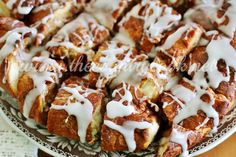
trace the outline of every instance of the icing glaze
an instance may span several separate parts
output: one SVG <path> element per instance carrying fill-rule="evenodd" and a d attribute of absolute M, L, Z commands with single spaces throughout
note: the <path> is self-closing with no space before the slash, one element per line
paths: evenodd
<path fill-rule="evenodd" d="M 132 102 L 133 98 L 133 97 L 130 91 L 129 92 L 130 87 L 124 83 L 122 84 L 122 88 L 116 89 L 113 91 L 112 96 L 115 97 L 118 93 L 119 97 L 121 97 L 119 101 L 115 100 L 109 101 L 106 107 L 107 112 L 107 116 L 112 119 L 116 118 L 117 117 L 122 117 L 132 115 L 130 114 L 135 113 L 135 109 Z M 123 93 L 125 94 L 121 94 L 121 91 L 125 92 Z M 128 105 L 124 105 L 125 101 L 127 104 Z"/>
<path fill-rule="evenodd" d="M 65 86 L 60 89 L 63 90 L 64 90 L 69 93 L 72 94 L 68 99 L 66 104 L 62 106 L 52 104 L 51 109 L 60 110 L 64 110 L 69 114 L 67 115 L 72 115 L 76 117 L 78 128 L 78 136 L 80 137 L 80 141 L 83 143 L 87 142 L 86 141 L 86 135 L 88 127 L 92 120 L 93 116 L 93 109 L 94 111 L 93 105 L 87 97 L 89 94 L 93 93 L 97 93 L 97 91 L 96 90 L 88 89 L 84 89 L 82 88 L 84 87 L 75 85 L 75 87 L 69 87 Z M 74 99 L 76 99 L 75 103 L 74 100 Z"/>
<path fill-rule="evenodd" d="M 171 137 L 170 140 L 171 141 L 175 143 L 180 144 L 182 148 L 182 152 L 181 157 L 189 157 L 188 146 L 188 142 L 187 144 L 188 137 L 191 132 L 192 131 L 181 132 L 174 128 L 172 131 Z"/>
<path fill-rule="evenodd" d="M 108 126 L 108 127 L 117 131 L 121 133 L 125 139 L 127 145 L 130 152 L 131 152 L 135 151 L 136 147 L 136 143 L 134 137 L 134 133 L 135 129 L 153 129 L 153 124 L 143 121 L 145 122 L 129 121 L 125 121 L 122 125 L 118 125 L 113 122 L 109 120 L 104 120 L 104 125 Z"/>

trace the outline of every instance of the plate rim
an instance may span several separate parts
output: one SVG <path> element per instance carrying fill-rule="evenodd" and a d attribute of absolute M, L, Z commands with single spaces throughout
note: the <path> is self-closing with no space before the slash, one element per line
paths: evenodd
<path fill-rule="evenodd" d="M 1 107 L 0 110 L 0 115 L 1 117 L 7 124 L 21 135 L 23 136 L 35 145 L 40 149 L 45 152 L 52 156 L 60 157 L 64 157 L 64 156 L 55 152 L 51 150 L 46 147 L 45 147 L 39 143 L 28 136 L 13 123 L 6 115 L 3 111 Z"/>
<path fill-rule="evenodd" d="M 42 145 L 33 139 L 28 136 L 13 123 L 7 116 L 3 111 L 1 107 L 0 109 L 0 115 L 5 122 L 12 128 L 18 132 L 19 134 L 23 136 L 37 146 L 38 148 L 52 156 L 60 157 L 64 157 L 64 156 Z M 230 129 L 230 130 L 215 141 L 203 148 L 189 155 L 191 156 L 191 157 L 200 155 L 207 152 L 208 151 L 212 150 L 214 148 L 225 141 L 226 140 L 236 132 L 236 124 L 235 126 Z"/>

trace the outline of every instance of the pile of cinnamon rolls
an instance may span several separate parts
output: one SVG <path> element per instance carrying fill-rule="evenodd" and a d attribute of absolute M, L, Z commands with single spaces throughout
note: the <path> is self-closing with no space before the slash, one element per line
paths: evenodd
<path fill-rule="evenodd" d="M 222 118 L 233 109 L 236 92 L 236 1 L 230 0 L 132 0 L 1 0 L 0 5 L 0 87 L 11 96 L 17 99 L 20 110 L 26 118 L 34 119 L 38 123 L 46 125 L 51 133 L 92 145 L 100 139 L 102 151 L 123 151 L 136 152 L 145 150 L 153 142 L 158 142 L 157 157 L 174 157 L 180 155 L 189 156 L 188 150 L 200 143 L 210 134 L 217 132 L 217 127 L 221 122 Z"/>

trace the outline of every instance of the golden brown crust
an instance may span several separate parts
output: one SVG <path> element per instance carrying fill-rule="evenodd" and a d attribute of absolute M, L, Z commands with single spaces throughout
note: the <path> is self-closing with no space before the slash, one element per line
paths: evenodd
<path fill-rule="evenodd" d="M 38 46 L 42 44 L 45 44 L 51 37 L 53 35 L 67 22 L 71 19 L 72 19 L 73 15 L 77 13 L 79 10 L 72 0 L 68 0 L 70 1 L 62 2 L 53 2 L 44 4 L 35 8 L 27 17 L 27 24 L 31 26 L 31 27 L 35 27 L 38 31 L 38 35 L 35 41 L 35 45 Z"/>
<path fill-rule="evenodd" d="M 47 114 L 49 105 L 54 99 L 56 95 L 58 87 L 57 81 L 53 82 L 47 81 L 45 82 L 47 90 L 42 93 L 38 95 L 31 105 L 32 107 L 30 110 L 28 117 L 34 119 L 37 123 L 46 124 L 47 118 Z M 35 88 L 36 88 L 34 82 L 33 78 L 26 72 L 25 72 L 20 76 L 19 77 L 17 87 L 17 91 L 18 91 L 17 95 L 17 99 L 19 103 L 19 107 L 21 112 L 24 113 L 24 107 L 27 95 Z M 37 71 L 33 74 L 36 75 L 41 75 L 40 73 L 44 72 L 45 70 L 49 72 L 55 73 L 55 77 L 51 78 L 57 80 L 60 74 L 56 74 L 55 67 L 52 66 L 54 65 L 48 65 L 43 69 L 42 70 L 42 66 L 44 63 L 33 61 L 32 66 L 33 64 L 35 69 L 30 69 Z M 61 72 L 62 73 L 66 72 L 66 66 L 64 62 L 62 61 L 58 61 L 54 63 L 59 65 L 61 69 L 60 73 Z"/>
<path fill-rule="evenodd" d="M 165 145 L 166 145 L 164 153 L 163 152 L 162 148 L 164 148 L 163 145 L 159 149 L 157 153 L 157 156 L 160 157 L 175 157 L 181 154 L 182 152 L 182 146 L 179 144 L 171 141 L 171 137 L 173 133 L 177 133 L 172 131 L 175 129 L 179 132 L 185 133 L 186 132 L 191 131 L 187 138 L 188 148 L 189 150 L 197 144 L 203 141 L 206 137 L 207 136 L 203 133 L 197 131 L 193 131 L 178 125 L 173 125 L 170 130 L 166 131 L 168 132 L 167 135 L 169 137 L 164 137 L 167 138 L 167 141 L 165 141 Z"/>
<path fill-rule="evenodd" d="M 24 48 L 30 43 L 30 38 L 29 38 L 32 34 L 30 28 L 26 27 L 24 23 L 9 17 L 6 17 L 0 16 L 0 38 L 2 38 L 1 42 L 0 43 L 0 49 L 3 49 L 5 46 L 5 54 L 2 54 L 1 58 L 0 73 L 0 86 L 12 96 L 15 97 L 17 94 L 17 82 L 20 72 L 20 67 L 22 64 L 19 58 L 15 57 L 20 55 L 20 54 L 25 52 L 28 51 Z M 13 43 L 11 44 L 5 42 L 10 39 L 13 34 L 15 29 L 20 29 L 24 30 L 24 34 L 23 32 L 15 32 L 21 37 Z M 7 43 L 8 44 L 8 48 L 6 48 Z"/>
<path fill-rule="evenodd" d="M 50 109 L 48 115 L 47 127 L 50 132 L 70 139 L 79 140 L 80 138 L 78 135 L 78 129 L 76 117 L 68 115 L 68 113 L 64 110 L 60 110 Z M 101 92 L 97 93 L 90 93 L 87 97 L 88 100 L 92 103 L 93 107 L 93 118 L 98 118 L 96 114 L 101 114 L 101 109 L 103 105 L 103 101 L 104 95 L 101 90 Z M 88 143 L 93 144 L 97 139 L 97 132 L 94 136 L 94 131 L 98 131 L 100 128 L 101 123 L 99 119 L 93 119 L 93 122 L 90 123 L 86 134 L 86 139 Z M 66 104 L 68 99 L 71 95 L 71 94 L 66 91 L 62 89 L 60 89 L 55 99 L 52 104 L 54 105 L 58 105 L 62 106 Z M 64 84 L 67 87 L 74 87 L 74 85 L 82 86 L 83 88 L 88 89 L 88 83 L 87 81 L 77 77 L 71 77 L 65 81 Z M 94 125 L 98 125 L 98 128 L 94 127 Z"/>
<path fill-rule="evenodd" d="M 213 98 L 214 100 L 212 105 L 213 109 L 217 112 L 217 117 L 208 117 L 208 113 L 200 109 L 195 113 L 197 114 L 185 118 L 176 124 L 175 118 L 181 114 L 185 114 L 180 112 L 185 108 L 190 106 L 188 105 L 195 105 L 191 101 L 187 100 L 186 94 L 191 93 L 196 93 L 200 90 L 198 86 L 191 81 L 185 78 L 184 78 L 179 81 L 180 82 L 171 89 L 179 89 L 180 91 L 176 94 L 181 94 L 182 89 L 182 94 L 185 94 L 185 98 L 181 98 L 183 95 L 176 96 L 172 90 L 163 93 L 161 100 L 163 103 L 163 111 L 169 123 L 171 124 L 172 128 L 170 132 L 173 134 L 179 134 L 172 131 L 174 127 L 178 126 L 177 130 L 186 132 L 187 131 L 191 131 L 191 133 L 188 137 L 187 144 L 189 149 L 199 143 L 206 138 L 209 133 L 211 133 L 215 126 L 215 118 L 217 118 L 217 121 L 222 119 L 233 107 L 233 105 L 231 101 L 227 99 L 224 95 L 214 93 L 212 89 L 208 88 L 200 97 L 202 102 L 197 102 L 206 105 L 210 105 Z M 170 134 L 168 138 L 162 139 L 163 143 L 161 145 L 158 151 L 158 156 L 162 157 L 168 157 L 177 156 L 184 152 L 181 144 L 174 143 L 178 141 L 172 141 L 172 135 Z M 191 108 L 191 111 L 195 111 L 194 106 Z M 198 99 L 196 96 L 190 99 Z M 183 136 L 181 140 L 185 140 Z M 182 88 L 186 88 L 183 90 Z"/>
<path fill-rule="evenodd" d="M 228 68 L 226 61 L 219 59 L 217 63 L 217 70 L 225 76 L 229 76 L 229 81 L 220 82 L 217 88 L 210 87 L 210 78 L 206 71 L 203 79 L 206 78 L 206 82 L 194 81 L 195 74 L 208 60 L 207 47 L 211 40 L 217 40 L 220 35 L 222 40 L 229 41 L 233 48 L 236 49 L 236 30 L 233 37 L 228 34 L 229 32 L 223 29 L 231 22 L 227 14 L 231 2 L 224 1 L 223 5 L 215 8 L 216 16 L 214 18 L 206 16 L 206 12 L 201 9 L 193 15 L 192 20 L 199 24 L 192 23 L 188 20 L 180 22 L 186 10 L 198 4 L 195 0 L 116 0 L 117 6 L 106 4 L 105 0 L 101 0 L 104 3 L 96 5 L 99 0 L 44 0 L 42 5 L 41 0 L 24 0 L 23 6 L 32 6 L 32 11 L 23 15 L 17 10 L 21 0 L 15 0 L 11 13 L 16 18 L 22 19 L 30 28 L 36 28 L 38 32 L 33 44 L 30 39 L 33 35 L 33 32 L 21 33 L 21 29 L 15 37 L 23 39 L 18 43 L 18 40 L 13 44 L 12 52 L 2 59 L 5 41 L 0 43 L 0 87 L 12 96 L 15 96 L 19 104 L 19 109 L 26 118 L 30 118 L 41 124 L 47 124 L 49 132 L 66 138 L 83 142 L 79 127 L 81 123 L 78 123 L 79 119 L 85 120 L 87 117 L 81 117 L 75 114 L 88 110 L 91 111 L 92 119 L 86 131 L 85 139 L 88 144 L 94 144 L 101 136 L 101 151 L 129 151 L 131 152 L 146 150 L 148 151 L 148 146 L 153 142 L 161 142 L 157 155 L 158 157 L 174 157 L 184 152 L 182 141 L 178 143 L 178 138 L 184 140 L 185 137 L 175 137 L 176 133 L 187 133 L 186 146 L 189 149 L 202 142 L 213 130 L 216 131 L 216 128 L 222 118 L 234 107 L 234 100 L 236 95 L 235 69 L 232 67 Z M 24 23 L 11 18 L 0 16 L 0 41 L 4 35 L 15 31 L 13 29 L 26 27 Z M 119 104 L 128 107 L 131 104 L 134 108 L 125 109 L 124 117 L 123 114 L 109 113 L 109 103 L 115 105 Z M 130 144 L 124 132 L 134 129 L 134 140 L 136 147 L 133 151 L 130 150 Z M 163 130 L 168 127 L 172 127 L 165 132 L 160 141 L 154 141 L 162 119 L 166 124 L 163 123 Z M 69 105 L 79 104 L 82 106 L 75 109 L 80 112 L 73 113 L 70 110 Z M 147 63 L 144 67 L 129 71 L 129 68 L 136 68 L 136 63 Z M 145 122 L 144 129 L 135 128 L 133 125 Z M 182 98 L 184 94 L 197 100 L 195 103 L 187 100 L 189 98 Z M 44 51 L 35 54 L 35 46 L 41 50 L 41 45 Z M 29 64 L 33 71 L 20 68 Z M 219 32 L 204 32 L 203 27 L 205 30 L 222 30 Z M 92 102 L 88 106 L 92 108 L 82 108 L 87 105 L 86 101 Z M 123 86 L 132 94 L 127 96 Z M 119 111 L 123 110 L 116 106 L 111 108 Z M 110 92 L 123 88 L 114 94 L 112 94 Z M 175 90 L 177 85 L 184 88 Z M 197 68 L 193 70 L 193 64 L 196 64 Z M 183 64 L 185 73 L 181 73 Z M 84 8 L 85 12 L 78 15 Z M 17 57 L 18 52 L 24 52 Z M 10 43 L 16 38 L 9 39 Z M 78 16 L 78 20 L 71 20 Z M 138 123 L 125 123 L 125 122 L 138 122 Z M 105 93 L 106 88 L 110 93 Z M 6 4 L 9 0 L 3 0 Z M 126 101 L 120 101 L 128 97 Z M 156 107 L 155 111 L 150 107 Z M 104 102 L 108 107 L 105 109 Z M 160 121 L 159 115 L 163 116 Z M 70 89 L 77 89 L 78 91 L 70 90 Z M 188 106 L 197 105 L 192 108 Z M 73 75 L 78 75 L 82 77 L 77 77 Z M 89 68 L 90 71 L 88 72 L 86 68 Z M 87 6 L 85 3 L 90 2 Z M 84 18 L 79 17 L 86 15 Z M 21 50 L 18 49 L 20 44 Z M 70 77 L 62 82 L 65 78 Z"/>
<path fill-rule="evenodd" d="M 12 8 L 8 8 L 11 10 L 11 15 L 18 19 L 23 19 L 25 15 L 29 14 L 33 9 L 35 7 L 41 4 L 41 2 L 38 0 L 23 0 L 25 1 L 19 0 L 17 0 L 13 3 Z M 29 11 L 24 12 L 26 13 L 21 13 L 20 8 L 22 10 L 29 9 Z M 8 0 L 4 0 L 2 1 L 6 4 L 10 1 Z M 46 3 L 46 1 L 48 1 L 50 0 L 45 0 L 45 2 L 42 3 Z M 18 9 L 19 7 L 20 9 Z"/>
<path fill-rule="evenodd" d="M 69 63 L 71 72 L 81 72 L 83 71 L 84 66 L 90 62 L 91 62 L 92 58 L 94 55 L 94 53 L 92 49 L 98 46 L 99 45 L 109 37 L 109 32 L 106 28 L 99 24 L 97 22 L 92 16 L 86 13 L 82 13 L 74 20 L 67 24 L 63 27 L 59 31 L 52 39 L 52 40 L 48 42 L 46 46 L 48 51 L 49 51 L 54 58 L 67 59 Z M 81 68 L 81 71 L 79 71 L 79 68 Z M 76 67 L 77 66 L 81 66 L 82 67 Z"/>
<path fill-rule="evenodd" d="M 185 67 L 185 70 L 183 71 L 187 71 L 190 76 L 194 77 L 196 72 L 206 63 L 208 59 L 208 55 L 206 51 L 206 47 L 204 46 L 198 46 L 200 47 L 196 47 L 186 59 L 184 63 Z M 223 95 L 227 97 L 229 100 L 234 101 L 235 97 L 236 82 L 235 81 L 235 69 L 231 68 L 230 69 L 230 79 L 228 82 L 224 81 L 220 82 L 219 86 L 215 89 L 214 90 L 215 92 Z M 223 60 L 219 60 L 221 61 L 218 61 L 217 66 L 220 72 L 226 75 L 226 73 L 225 64 Z M 194 70 L 190 71 L 190 67 L 194 65 L 195 63 L 196 67 Z"/>
<path fill-rule="evenodd" d="M 155 19 L 153 19 L 158 17 L 153 17 L 155 13 L 152 7 L 158 10 L 159 9 L 163 9 L 161 14 L 160 17 L 164 16 L 166 14 L 170 14 L 173 16 L 173 20 L 167 19 L 165 20 L 170 20 L 169 23 L 171 26 L 171 22 L 174 26 L 180 19 L 180 15 L 174 10 L 168 11 L 168 13 L 163 10 L 168 9 L 169 9 L 167 5 L 164 5 L 160 2 L 151 0 L 151 1 L 139 3 L 125 16 L 119 24 L 120 29 L 118 34 L 128 34 L 127 38 L 130 38 L 134 44 L 144 52 L 148 54 L 148 53 L 152 52 L 155 45 L 159 43 L 163 37 L 161 34 L 165 32 L 167 28 L 162 30 L 155 30 L 160 32 L 155 33 L 155 35 L 152 34 L 154 31 L 153 32 L 147 29 L 149 29 L 156 24 L 156 21 L 158 24 L 158 20 L 155 21 Z M 150 26 L 148 28 L 147 26 L 147 22 L 148 20 Z"/>
<path fill-rule="evenodd" d="M 162 51 L 164 53 L 168 56 L 172 58 L 172 65 L 174 68 L 178 68 L 182 62 L 185 57 L 190 53 L 192 49 L 196 47 L 198 43 L 201 38 L 203 31 L 200 25 L 194 24 L 187 24 L 189 23 L 180 25 L 175 29 L 169 32 L 165 33 L 163 40 L 160 43 L 161 46 L 157 46 L 158 51 Z M 170 48 L 166 49 L 164 48 L 163 50 L 162 46 L 166 44 L 165 42 L 168 42 L 168 38 L 171 38 L 172 35 L 172 38 L 177 38 L 177 40 L 173 43 L 172 44 Z M 178 38 L 178 33 L 182 33 L 181 34 Z M 181 30 L 183 29 L 184 31 Z"/>
<path fill-rule="evenodd" d="M 174 96 L 171 91 L 166 91 L 168 92 L 164 92 L 161 98 L 161 100 L 163 103 L 163 111 L 169 121 L 169 122 L 173 122 L 173 120 L 178 113 L 178 110 L 181 109 L 179 102 L 178 102 L 173 98 Z M 229 101 L 226 97 L 221 94 L 217 94 L 212 91 L 212 89 L 209 89 L 206 91 L 214 95 L 215 102 L 213 105 L 214 109 L 218 112 L 219 116 L 219 118 L 221 118 L 225 115 L 232 109 L 233 105 L 231 101 Z M 185 126 L 189 125 L 192 127 L 190 128 L 195 128 L 200 124 L 198 123 L 195 126 L 195 123 L 191 123 L 191 121 L 195 121 L 194 119 L 196 118 L 196 122 L 198 122 L 202 123 L 206 117 L 206 115 L 201 112 L 199 112 L 198 115 L 195 116 L 190 118 L 190 120 L 187 120 L 186 123 L 190 121 L 191 124 L 185 124 L 187 125 Z M 179 81 L 178 85 L 180 85 L 190 90 L 191 91 L 195 92 L 196 88 L 196 87 L 192 85 L 187 81 L 186 80 L 188 79 L 183 79 Z M 203 101 L 208 102 L 208 97 L 202 97 Z M 200 117 L 204 117 L 204 119 L 202 118 Z M 181 101 L 183 100 L 178 100 Z M 189 104 L 184 104 L 187 105 Z"/>
<path fill-rule="evenodd" d="M 191 116 L 184 119 L 176 125 L 175 119 L 181 110 L 183 106 L 193 105 L 195 104 L 188 104 L 187 100 L 185 100 L 175 96 L 172 91 L 168 91 L 164 93 L 161 99 L 163 103 L 163 111 L 168 121 L 172 126 L 172 131 L 174 135 L 173 129 L 177 126 L 182 130 L 179 131 L 191 131 L 191 133 L 188 137 L 187 144 L 189 149 L 199 143 L 206 138 L 208 134 L 212 131 L 215 126 L 215 118 L 209 117 L 206 115 L 209 113 L 204 113 L 203 110 L 198 110 L 196 115 Z M 204 94 L 200 96 L 201 101 L 209 103 L 213 99 L 209 96 L 212 95 L 214 99 L 214 104 L 211 104 L 218 115 L 217 119 L 221 120 L 233 107 L 232 102 L 227 99 L 224 95 L 214 93 L 212 89 L 207 89 L 208 94 Z M 166 141 L 161 144 L 161 145 L 158 151 L 158 156 L 162 157 L 168 157 L 177 156 L 184 152 L 183 151 L 182 145 L 171 141 L 171 135 L 168 135 L 168 138 L 164 139 L 163 137 L 162 141 Z M 179 88 L 179 89 L 183 87 L 194 93 L 198 91 L 197 86 L 192 82 L 185 78 L 180 80 L 178 84 L 172 88 Z M 185 140 L 182 136 L 180 140 Z M 203 105 L 209 105 L 208 103 Z M 194 110 L 194 106 L 193 106 L 192 110 Z M 199 99 L 197 98 L 191 98 L 194 99 Z"/>
<path fill-rule="evenodd" d="M 155 114 L 150 110 L 147 107 L 147 103 L 146 101 L 142 101 L 143 95 L 139 90 L 132 86 L 131 85 L 129 91 L 131 92 L 133 99 L 132 101 L 134 105 L 135 109 L 136 112 L 128 116 L 122 117 L 117 117 L 114 119 L 109 118 L 107 114 L 105 114 L 104 119 L 105 120 L 109 120 L 113 122 L 118 125 L 122 125 L 124 122 L 129 121 L 135 121 L 139 122 L 146 121 L 155 125 L 159 125 L 159 120 Z M 107 151 L 124 151 L 128 150 L 128 147 L 125 140 L 124 136 L 119 132 L 110 128 L 104 124 L 103 123 L 102 130 L 102 135 L 101 139 L 102 143 L 102 150 Z M 135 151 L 140 151 L 146 149 L 153 139 L 151 138 L 150 140 L 151 133 L 146 129 L 143 130 L 135 129 L 134 135 L 134 139 L 136 143 L 136 147 Z M 119 101 L 121 98 L 119 94 L 117 93 L 113 99 L 114 100 Z M 120 89 L 120 88 L 124 87 L 124 83 L 116 87 L 116 89 Z M 121 95 L 123 95 L 125 91 L 122 89 L 120 92 Z M 126 103 L 125 101 L 124 104 Z"/>
<path fill-rule="evenodd" d="M 15 19 L 8 17 L 0 16 L 0 27 L 1 31 L 0 35 L 3 36 L 6 32 L 18 27 L 23 27 L 25 26 L 23 22 L 15 20 Z"/>
<path fill-rule="evenodd" d="M 185 25 L 181 25 L 177 28 L 169 32 L 165 33 L 163 40 L 160 43 L 158 47 L 157 45 L 157 54 L 153 55 L 155 56 L 155 60 L 151 63 L 148 74 L 147 73 L 147 78 L 143 80 L 140 86 L 142 91 L 147 96 L 154 101 L 154 102 L 158 100 L 160 94 L 162 93 L 166 86 L 169 80 L 176 76 L 176 71 L 180 71 L 180 66 L 182 62 L 184 59 L 197 44 L 200 39 L 202 32 L 200 26 L 193 24 L 183 24 Z M 149 89 L 146 88 L 146 86 L 149 86 Z M 168 48 L 166 50 L 166 47 L 170 47 Z"/>

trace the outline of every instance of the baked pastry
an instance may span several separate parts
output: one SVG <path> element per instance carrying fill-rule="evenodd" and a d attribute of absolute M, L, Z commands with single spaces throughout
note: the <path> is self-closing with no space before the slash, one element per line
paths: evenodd
<path fill-rule="evenodd" d="M 109 30 L 113 30 L 114 26 L 119 19 L 123 16 L 127 9 L 131 7 L 135 2 L 137 0 L 115 0 L 111 3 L 107 3 L 107 1 L 101 0 L 91 0 L 91 1 L 86 8 L 86 12 L 87 11 L 93 15 L 98 21 L 100 23 L 104 26 L 108 28 Z M 108 19 L 110 20 L 107 20 Z"/>
<path fill-rule="evenodd" d="M 178 84 L 173 86 L 170 90 L 165 92 L 161 98 L 163 104 L 162 108 L 165 115 L 169 122 L 174 127 L 177 125 L 181 126 L 184 130 L 188 130 L 185 135 L 185 136 L 181 133 L 173 133 L 173 131 L 176 132 L 174 128 L 172 128 L 172 134 L 169 141 L 175 145 L 166 143 L 170 147 L 165 147 L 166 151 L 163 151 L 164 147 L 160 147 L 159 152 L 163 153 L 163 156 L 168 156 L 171 154 L 180 155 L 182 153 L 186 154 L 188 149 L 199 143 L 199 141 L 203 140 L 209 133 L 217 131 L 217 127 L 221 119 L 234 107 L 232 103 L 225 96 L 221 94 L 216 94 L 211 88 L 205 89 L 201 88 L 198 84 L 186 78 L 182 78 Z M 189 134 L 191 131 L 201 134 L 201 138 L 191 139 L 191 143 L 187 142 Z M 181 145 L 180 149 L 176 146 L 176 144 Z M 182 146 L 182 152 L 181 150 Z"/>
<path fill-rule="evenodd" d="M 20 19 L 24 18 L 24 16 L 29 14 L 34 8 L 35 7 L 45 2 L 43 1 L 45 0 L 2 0 L 5 4 L 8 10 L 9 8 L 10 12 L 15 18 Z M 44 1 L 49 1 L 47 0 L 46 0 Z"/>
<path fill-rule="evenodd" d="M 163 53 L 171 59 L 171 62 L 169 66 L 171 66 L 175 68 L 178 68 L 182 62 L 184 58 L 188 55 L 193 48 L 196 47 L 201 37 L 203 31 L 200 26 L 194 23 L 187 23 L 177 27 L 175 30 L 165 33 L 165 37 L 164 38 L 161 42 L 156 48 L 157 53 L 161 52 Z"/>
<path fill-rule="evenodd" d="M 188 151 L 190 149 L 197 144 L 202 142 L 205 138 L 205 135 L 201 132 L 200 132 L 193 130 L 188 129 L 178 125 L 174 124 L 170 129 L 165 132 L 161 140 L 160 141 L 160 145 L 157 153 L 157 157 L 171 157 L 180 156 L 178 155 L 182 154 L 182 156 L 189 156 Z"/>
<path fill-rule="evenodd" d="M 135 48 L 131 48 L 127 45 L 123 44 L 118 41 L 114 40 L 111 41 L 107 42 L 106 42 L 100 46 L 98 51 L 94 57 L 92 62 L 91 65 L 90 71 L 91 71 L 90 75 L 91 77 L 90 81 L 92 85 L 96 86 L 98 88 L 103 88 L 113 79 L 118 75 L 121 70 L 126 68 L 131 64 L 133 64 L 133 62 L 139 62 L 139 60 L 143 60 L 148 57 L 145 55 L 138 55 L 138 53 L 136 49 Z"/>
<path fill-rule="evenodd" d="M 155 58 L 153 62 L 150 64 L 149 69 L 146 76 L 143 80 L 141 84 L 141 91 L 147 96 L 154 101 L 156 101 L 165 88 L 166 84 L 176 76 L 176 71 L 180 71 L 181 64 L 184 59 L 189 53 L 198 43 L 201 37 L 202 31 L 200 27 L 193 23 L 181 25 L 173 31 L 165 33 L 165 36 L 162 41 L 160 45 L 156 47 L 156 53 L 154 53 Z"/>
<path fill-rule="evenodd" d="M 142 50 L 144 52 L 148 53 L 152 52 L 153 48 L 154 48 L 155 44 L 159 43 L 163 37 L 163 33 L 168 30 L 172 29 L 174 26 L 178 24 L 181 18 L 181 15 L 179 14 L 174 10 L 166 5 L 161 3 L 160 1 L 152 0 L 144 0 L 132 8 L 121 21 L 119 24 L 119 31 L 117 35 L 116 34 L 116 39 L 117 39 L 130 45 L 131 46 L 136 46 Z"/>
<path fill-rule="evenodd" d="M 80 63 L 77 62 L 89 61 L 91 62 L 93 55 L 94 57 L 94 51 L 91 49 L 94 48 L 100 44 L 109 37 L 109 31 L 104 27 L 98 24 L 96 20 L 90 15 L 86 13 L 82 13 L 74 20 L 62 27 L 52 39 L 52 40 L 47 43 L 46 46 L 52 57 L 55 58 L 65 59 L 65 58 L 69 60 L 70 67 L 70 71 L 73 72 L 77 72 L 77 69 L 81 68 L 76 66 Z"/>
<path fill-rule="evenodd" d="M 49 53 L 46 51 L 42 52 L 39 52 L 36 56 L 32 58 L 31 63 L 29 66 L 32 65 L 32 67 L 28 67 L 25 71 L 24 70 L 18 79 L 17 88 L 18 92 L 17 97 L 19 104 L 20 111 L 22 112 L 25 117 L 34 119 L 37 123 L 46 124 L 47 119 L 47 115 L 48 109 L 52 101 L 54 100 L 57 89 L 64 72 L 67 71 L 65 63 L 61 60 L 62 61 L 57 61 L 52 59 L 48 57 Z"/>
<path fill-rule="evenodd" d="M 236 92 L 235 74 L 236 46 L 235 20 L 236 12 L 235 2 L 231 0 L 219 0 L 206 2 L 202 0 L 114 0 L 110 2 L 103 0 L 11 0 L 0 1 L 0 10 L 6 16 L 10 15 L 25 22 L 19 21 L 9 17 L 0 16 L 0 87 L 16 99 L 19 105 L 19 109 L 25 117 L 47 126 L 49 132 L 70 139 L 78 141 L 86 145 L 101 144 L 102 151 L 110 153 L 124 151 L 131 156 L 148 151 L 152 142 L 158 144 L 157 157 L 175 157 L 179 155 L 189 156 L 188 150 L 205 140 L 208 135 L 216 132 L 221 121 L 234 107 Z"/>
<path fill-rule="evenodd" d="M 236 4 L 232 1 L 228 0 L 210 1 L 199 1 L 195 0 L 193 4 L 193 8 L 190 8 L 185 14 L 185 18 L 189 20 L 190 19 L 194 20 L 194 21 L 199 23 L 208 28 L 213 29 L 211 28 L 215 27 L 226 35 L 232 38 L 235 36 L 236 29 L 236 23 L 234 19 L 235 13 Z M 199 18 L 199 15 L 205 19 Z"/>
<path fill-rule="evenodd" d="M 27 45 L 31 42 L 32 38 L 36 35 L 36 30 L 32 28 L 30 28 L 24 25 L 24 23 L 9 17 L 4 17 L 0 16 L 0 86 L 6 91 L 10 94 L 15 97 L 17 94 L 17 84 L 19 76 L 22 70 L 23 61 L 24 63 L 26 59 L 27 60 L 28 51 L 25 49 Z"/>
<path fill-rule="evenodd" d="M 104 123 L 102 127 L 102 133 L 101 138 L 102 144 L 102 149 L 105 151 L 124 151 L 128 150 L 131 152 L 146 149 L 153 140 L 159 128 L 159 120 L 153 112 L 147 108 L 147 102 L 140 91 L 135 87 L 125 83 L 121 83 L 112 93 L 113 99 L 107 103 L 105 116 L 104 117 Z"/>
<path fill-rule="evenodd" d="M 75 140 L 79 140 L 83 143 L 87 142 L 88 143 L 92 144 L 98 139 L 98 135 L 96 135 L 100 132 L 102 121 L 102 109 L 104 105 L 104 95 L 103 91 L 99 90 L 95 90 L 88 87 L 88 83 L 87 81 L 77 77 L 71 77 L 65 81 L 59 91 L 55 99 L 52 103 L 52 105 L 48 114 L 48 118 L 47 127 L 49 131 L 58 135 L 66 137 Z"/>
<path fill-rule="evenodd" d="M 37 37 L 35 41 L 35 45 L 38 46 L 42 44 L 45 44 L 51 37 L 51 36 L 55 34 L 57 30 L 61 28 L 65 23 L 72 19 L 73 16 L 80 11 L 80 7 L 78 8 L 77 2 L 76 2 L 72 0 L 65 1 L 61 0 L 63 1 L 53 1 L 49 3 L 44 4 L 37 7 L 27 16 L 27 20 L 26 23 L 32 27 L 36 28 L 38 31 Z"/>
<path fill-rule="evenodd" d="M 196 47 L 191 54 L 190 53 L 185 62 L 186 64 L 186 70 L 189 75 L 192 76 L 194 82 L 200 82 L 201 86 L 205 87 L 210 86 L 216 92 L 224 95 L 228 98 L 233 101 L 235 98 L 235 71 L 236 67 L 234 63 L 235 53 L 236 49 L 235 47 L 234 40 L 221 35 L 212 35 L 208 36 L 208 41 L 205 39 L 209 44 Z M 215 77 L 216 74 L 219 77 Z"/>

